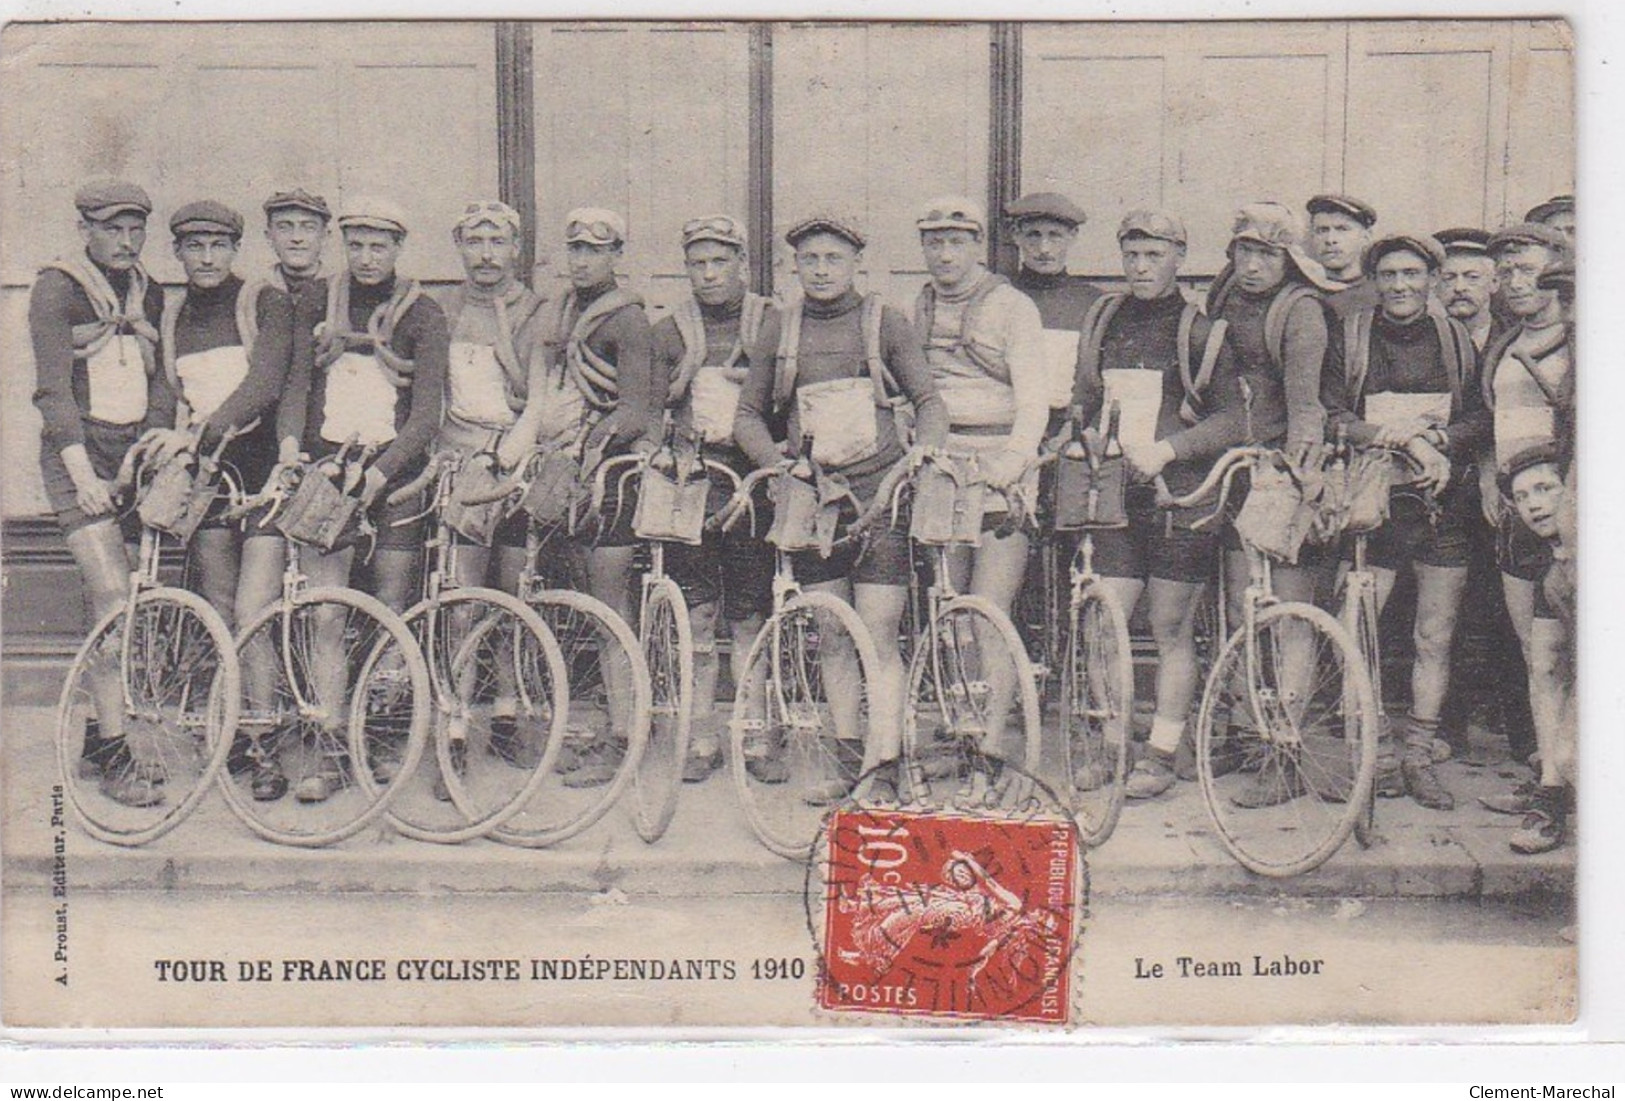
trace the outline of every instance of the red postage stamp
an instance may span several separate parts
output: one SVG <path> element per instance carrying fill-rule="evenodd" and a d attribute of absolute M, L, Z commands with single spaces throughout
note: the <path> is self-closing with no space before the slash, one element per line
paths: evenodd
<path fill-rule="evenodd" d="M 1065 1023 L 1069 1006 L 1068 976 L 1079 907 L 1080 853 L 1075 827 L 1068 821 L 1031 821 L 855 809 L 836 812 L 828 823 L 824 903 L 824 956 L 818 1000 L 825 1009 L 890 1014 Z"/>

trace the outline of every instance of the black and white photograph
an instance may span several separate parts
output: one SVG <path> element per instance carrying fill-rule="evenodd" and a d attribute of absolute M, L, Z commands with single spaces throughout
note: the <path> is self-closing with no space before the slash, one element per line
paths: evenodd
<path fill-rule="evenodd" d="M 1579 874 L 1608 851 L 1579 834 L 1578 464 L 1576 27 L 1559 18 L 1250 20 L 9 21 L 0 31 L 0 1019 L 8 1029 L 383 1028 L 1008 1031 L 1303 1026 L 1570 1026 L 1580 1017 Z"/>

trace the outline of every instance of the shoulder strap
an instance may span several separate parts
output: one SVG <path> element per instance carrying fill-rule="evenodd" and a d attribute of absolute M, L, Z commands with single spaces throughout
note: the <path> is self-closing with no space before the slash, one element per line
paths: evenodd
<path fill-rule="evenodd" d="M 875 393 L 876 404 L 884 406 L 892 406 L 904 400 L 900 387 L 882 358 L 881 331 L 885 304 L 878 292 L 871 292 L 863 298 L 861 319 L 866 365 Z"/>
<path fill-rule="evenodd" d="M 627 306 L 644 306 L 643 298 L 621 287 L 617 287 L 602 295 L 577 317 L 569 337 L 571 343 L 585 344 L 610 315 Z"/>
<path fill-rule="evenodd" d="M 184 398 L 178 374 L 176 344 L 179 314 L 188 297 L 186 288 L 182 287 L 179 294 L 167 300 L 160 320 L 160 348 L 164 373 L 172 392 L 180 399 Z"/>
<path fill-rule="evenodd" d="M 768 298 L 751 292 L 746 292 L 741 318 L 740 333 L 740 345 L 742 351 L 746 351 L 759 339 L 761 328 L 766 316 L 767 309 L 770 303 Z"/>
<path fill-rule="evenodd" d="M 1109 292 L 1102 295 L 1093 302 L 1086 313 L 1082 326 L 1076 370 L 1078 378 L 1086 379 L 1091 386 L 1097 385 L 1101 377 L 1101 359 L 1105 336 L 1110 324 L 1116 313 L 1127 297 L 1126 292 Z"/>
<path fill-rule="evenodd" d="M 1343 317 L 1343 339 L 1345 399 L 1351 409 L 1357 409 L 1364 390 L 1364 386 L 1369 373 L 1371 330 L 1375 315 L 1375 307 L 1365 306 L 1349 310 Z"/>
<path fill-rule="evenodd" d="M 259 334 L 258 313 L 259 300 L 262 292 L 270 287 L 269 283 L 259 279 L 245 280 L 238 294 L 235 307 L 235 319 L 239 336 L 247 356 L 251 356 Z"/>
<path fill-rule="evenodd" d="M 1206 305 L 1208 316 L 1217 317 L 1224 308 L 1234 281 L 1234 265 L 1227 262 L 1208 289 Z"/>
<path fill-rule="evenodd" d="M 1266 348 L 1277 370 L 1284 370 L 1284 333 L 1291 310 L 1302 300 L 1310 297 L 1319 302 L 1319 296 L 1313 288 L 1301 283 L 1295 283 L 1277 293 L 1266 310 L 1264 327 Z"/>
<path fill-rule="evenodd" d="M 794 393 L 798 367 L 800 336 L 804 311 L 804 299 L 797 295 L 791 301 L 781 316 L 781 338 L 775 365 L 774 388 L 774 402 L 776 408 L 782 408 L 788 404 Z"/>
<path fill-rule="evenodd" d="M 1187 303 L 1182 312 L 1179 345 L 1179 365 L 1185 397 L 1181 404 L 1180 417 L 1190 425 L 1200 419 L 1206 392 L 1210 385 L 1228 328 L 1228 323 L 1222 319 L 1210 321 L 1197 370 L 1192 374 L 1192 340 L 1197 319 L 1205 315 L 1195 303 Z"/>
<path fill-rule="evenodd" d="M 676 402 L 687 392 L 708 353 L 703 317 L 696 301 L 692 297 L 682 300 L 671 313 L 684 347 L 683 356 L 670 381 L 668 396 L 669 401 Z"/>
<path fill-rule="evenodd" d="M 1470 339 L 1467 335 L 1468 347 L 1464 349 L 1461 341 L 1466 334 L 1465 328 L 1451 318 L 1433 303 L 1427 309 L 1434 326 L 1452 398 L 1452 412 L 1460 409 L 1464 388 L 1468 382 L 1467 371 L 1473 361 Z"/>
<path fill-rule="evenodd" d="M 1483 368 L 1480 373 L 1481 389 L 1486 408 L 1493 410 L 1495 404 L 1494 387 L 1494 378 L 1501 362 L 1521 330 L 1521 326 L 1516 326 L 1499 334 L 1487 344 L 1483 360 Z"/>

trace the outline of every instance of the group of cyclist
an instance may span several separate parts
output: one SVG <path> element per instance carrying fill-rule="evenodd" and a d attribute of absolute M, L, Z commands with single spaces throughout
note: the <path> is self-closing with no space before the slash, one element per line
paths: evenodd
<path fill-rule="evenodd" d="M 948 196 L 925 205 L 915 222 L 929 279 L 908 312 L 857 289 L 867 235 L 853 218 L 821 211 L 786 231 L 799 288 L 778 300 L 752 293 L 746 226 L 727 214 L 689 220 L 678 241 L 693 294 L 655 323 L 617 274 L 628 226 L 616 211 L 580 207 L 565 219 L 569 285 L 550 300 L 524 285 L 521 215 L 500 201 L 471 202 L 450 230 L 466 279 L 438 296 L 396 270 L 410 233 L 406 214 L 389 200 L 355 199 L 338 212 L 304 189 L 276 193 L 262 204 L 274 269 L 245 276 L 232 270 L 245 228 L 241 214 L 213 200 L 185 204 L 168 221 L 187 285 L 166 297 L 140 264 L 152 202 L 136 184 L 97 180 L 75 195 L 84 250 L 43 270 L 30 303 L 46 490 L 83 576 L 93 621 L 121 602 L 137 530 L 111 484 L 128 450 L 144 436 L 149 462 L 230 437 L 223 457 L 252 494 L 278 467 L 359 447 L 368 459 L 357 493 L 377 525 L 370 589 L 396 612 L 408 606 L 426 537 L 420 502 L 390 500 L 436 452 L 489 453 L 510 472 L 539 452 L 573 452 L 587 471 L 611 455 L 655 451 L 675 436 L 742 475 L 805 454 L 867 506 L 897 462 L 969 455 L 995 501 L 979 541 L 948 556 L 956 587 L 1009 611 L 1040 576 L 1029 566 L 1043 542 L 1076 540 L 1002 513 L 1036 491 L 1039 454 L 1081 434 L 1108 435 L 1132 471 L 1124 527 L 1094 533 L 1095 565 L 1125 610 L 1145 599 L 1159 659 L 1150 740 L 1125 781 L 1128 797 L 1151 800 L 1194 775 L 1189 719 L 1200 676 L 1195 627 L 1201 596 L 1224 562 L 1233 597 L 1246 585 L 1247 556 L 1233 528 L 1219 533 L 1167 500 L 1194 487 L 1229 447 L 1277 446 L 1296 464 L 1315 464 L 1331 439 L 1407 452 L 1427 493 L 1398 496 L 1369 550 L 1384 601 L 1401 569 L 1415 573 L 1417 607 L 1410 709 L 1380 744 L 1378 791 L 1446 811 L 1455 803 L 1435 773 L 1457 621 L 1476 543 L 1492 546 L 1529 683 L 1539 777 L 1489 805 L 1525 816 L 1513 849 L 1541 853 L 1562 843 L 1572 802 L 1573 200 L 1560 196 L 1505 229 L 1376 236 L 1374 209 L 1346 195 L 1311 198 L 1307 233 L 1294 209 L 1263 201 L 1237 211 L 1224 269 L 1198 305 L 1180 285 L 1187 230 L 1171 213 L 1136 209 L 1117 225 L 1124 285 L 1106 292 L 1066 269 L 1086 214 L 1058 193 L 1027 194 L 1005 210 L 1021 259 L 1010 279 L 987 268 L 989 217 L 975 200 Z M 739 527 L 673 550 L 668 562 L 691 605 L 698 710 L 683 779 L 701 783 L 722 763 L 725 726 L 715 706 L 719 635 L 727 631 L 736 669 L 772 604 L 773 548 Z M 869 698 L 878 717 L 864 766 L 896 769 L 905 667 L 898 643 L 914 567 L 906 524 L 887 520 L 849 549 L 795 556 L 797 581 L 851 602 L 877 646 Z M 283 537 L 259 520 L 229 521 L 217 509 L 188 544 L 199 588 L 229 624 L 241 624 L 278 596 Z M 634 623 L 637 535 L 624 508 L 612 522 L 562 546 L 589 592 Z M 458 557 L 461 581 L 514 592 L 525 561 L 526 517 L 519 511 Z M 121 747 L 87 730 L 81 772 L 131 807 L 163 801 L 163 775 L 108 766 Z M 1285 598 L 1327 602 L 1344 549 L 1333 541 L 1277 565 L 1274 584 Z M 610 731 L 561 764 L 571 787 L 610 783 L 625 747 Z M 291 795 L 275 756 L 233 754 L 261 801 Z M 347 584 L 358 564 L 348 548 L 306 556 L 315 583 Z M 784 782 L 789 772 L 767 738 L 745 748 L 745 765 L 758 783 Z M 346 781 L 337 769 L 300 778 L 290 797 L 321 803 Z M 1242 801 L 1262 808 L 1294 797 L 1260 780 Z M 341 237 L 342 270 L 323 263 L 331 229 Z"/>

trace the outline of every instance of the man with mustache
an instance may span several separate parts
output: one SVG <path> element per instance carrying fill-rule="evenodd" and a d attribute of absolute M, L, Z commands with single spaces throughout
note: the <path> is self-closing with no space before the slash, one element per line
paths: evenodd
<path fill-rule="evenodd" d="M 46 494 L 83 580 L 88 628 L 124 601 L 141 527 L 134 513 L 119 519 L 111 484 L 127 451 L 147 428 L 173 426 L 176 399 L 158 362 L 158 326 L 164 294 L 140 264 L 152 202 L 141 187 L 124 181 L 98 180 L 83 186 L 74 197 L 84 250 L 45 266 L 30 293 L 29 320 L 36 374 L 34 402 L 43 419 L 40 463 Z M 98 706 L 98 718 L 87 723 L 78 771 L 85 780 L 100 776 L 101 789 L 110 799 L 136 807 L 162 803 L 164 774 L 158 762 L 135 761 L 121 734 L 122 706 Z M 103 674 L 97 699 L 118 699 L 116 668 Z"/>
<path fill-rule="evenodd" d="M 1492 305 L 1497 286 L 1494 261 L 1488 255 L 1489 232 L 1481 229 L 1458 227 L 1439 231 L 1433 236 L 1445 250 L 1445 259 L 1440 271 L 1437 295 L 1446 313 L 1467 328 L 1477 350 L 1482 353 L 1498 329 Z"/>
<path fill-rule="evenodd" d="M 1328 307 L 1339 317 L 1350 311 L 1377 305 L 1379 295 L 1367 277 L 1363 259 L 1372 239 L 1372 230 L 1377 220 L 1377 210 L 1361 200 L 1345 195 L 1323 194 L 1312 197 L 1305 206 L 1310 218 L 1310 253 L 1324 268 L 1328 277 L 1339 285 L 1327 298 Z"/>
<path fill-rule="evenodd" d="M 1010 283 L 1037 304 L 1044 328 L 1046 375 L 1051 385 L 1050 404 L 1053 413 L 1048 434 L 1052 434 L 1071 399 L 1079 335 L 1090 308 L 1102 292 L 1082 277 L 1068 272 L 1068 255 L 1088 215 L 1065 195 L 1049 192 L 1027 194 L 1006 207 L 1005 214 L 1012 223 L 1020 264 Z"/>
<path fill-rule="evenodd" d="M 1366 253 L 1365 264 L 1381 304 L 1349 312 L 1331 335 L 1321 394 L 1331 421 L 1356 448 L 1377 444 L 1403 448 L 1422 468 L 1423 486 L 1441 506 L 1436 517 L 1401 487 L 1390 492 L 1390 519 L 1368 538 L 1369 563 L 1376 578 L 1379 611 L 1392 593 L 1398 570 L 1409 565 L 1417 585 L 1411 708 L 1404 721 L 1403 754 L 1398 760 L 1386 730 L 1379 746 L 1377 789 L 1381 796 L 1407 795 L 1429 809 L 1452 810 L 1454 801 L 1433 770 L 1433 747 L 1450 672 L 1450 652 L 1467 576 L 1472 500 L 1464 473 L 1489 431 L 1478 382 L 1477 357 L 1466 329 L 1431 300 L 1445 256 L 1442 246 L 1425 235 L 1393 235 L 1375 242 Z"/>

